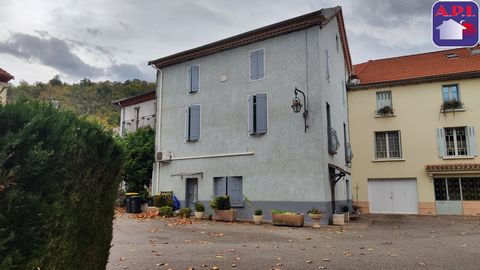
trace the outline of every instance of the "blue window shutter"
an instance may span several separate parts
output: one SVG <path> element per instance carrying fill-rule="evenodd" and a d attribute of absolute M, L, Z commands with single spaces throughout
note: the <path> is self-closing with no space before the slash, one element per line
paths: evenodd
<path fill-rule="evenodd" d="M 254 120 L 255 122 L 254 115 L 254 104 L 253 100 L 254 96 L 252 95 L 248 97 L 248 132 L 251 136 L 252 133 L 253 135 L 255 131 L 254 128 Z"/>
<path fill-rule="evenodd" d="M 214 179 L 214 191 L 215 197 L 221 196 L 225 196 L 227 194 L 226 191 L 226 178 L 224 177 L 219 177 Z"/>
<path fill-rule="evenodd" d="M 467 134 L 468 150 L 468 155 L 473 156 L 477 156 L 478 154 L 476 142 L 476 131 L 474 127 L 466 127 Z"/>
<path fill-rule="evenodd" d="M 264 78 L 265 69 L 264 62 L 264 51 L 262 50 L 258 51 L 257 52 L 257 79 L 261 79 Z"/>
<path fill-rule="evenodd" d="M 190 92 L 198 92 L 199 88 L 199 67 L 198 65 L 196 66 L 192 66 L 191 69 L 191 88 Z"/>
<path fill-rule="evenodd" d="M 200 139 L 200 105 L 191 105 L 190 108 L 190 126 L 189 128 L 190 132 L 189 137 L 190 141 L 196 141 Z"/>
<path fill-rule="evenodd" d="M 192 69 L 191 71 L 192 67 L 190 65 L 187 70 L 187 91 L 190 92 L 191 92 L 192 88 Z"/>
<path fill-rule="evenodd" d="M 257 94 L 256 97 L 256 120 L 256 129 L 255 133 L 260 134 L 268 133 L 267 132 L 267 95 L 265 94 Z"/>
<path fill-rule="evenodd" d="M 438 128 L 437 131 L 437 144 L 439 156 L 440 157 L 442 158 L 446 156 L 446 148 L 445 137 L 445 133 L 443 128 Z"/>
<path fill-rule="evenodd" d="M 188 106 L 186 107 L 185 108 L 185 131 L 184 138 L 185 136 L 185 141 L 189 141 L 190 139 L 189 132 L 190 134 L 190 107 Z"/>
<path fill-rule="evenodd" d="M 231 204 L 234 205 L 239 206 L 243 206 L 243 201 L 242 182 L 242 178 L 240 177 L 228 177 L 227 180 L 227 193 L 230 197 Z"/>
<path fill-rule="evenodd" d="M 257 54 L 258 56 L 258 51 L 255 51 L 250 53 L 250 80 L 257 80 L 258 78 L 258 59 Z"/>

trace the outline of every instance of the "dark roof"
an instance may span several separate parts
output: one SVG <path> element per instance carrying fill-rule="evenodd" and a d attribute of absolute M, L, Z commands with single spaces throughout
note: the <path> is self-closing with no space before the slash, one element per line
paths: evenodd
<path fill-rule="evenodd" d="M 0 82 L 5 82 L 5 83 L 13 79 L 14 79 L 14 75 L 13 77 L 11 74 L 4 70 L 0 68 Z"/>
<path fill-rule="evenodd" d="M 120 107 L 130 106 L 133 105 L 141 103 L 146 101 L 153 100 L 156 98 L 156 92 L 157 91 L 154 90 L 141 94 L 129 97 L 114 101 L 112 103 Z"/>
<path fill-rule="evenodd" d="M 270 25 L 250 31 L 231 37 L 214 42 L 209 44 L 161 58 L 148 62 L 149 65 L 154 65 L 158 68 L 162 68 L 212 54 L 242 46 L 268 39 L 293 32 L 302 30 L 317 25 L 322 27 L 328 24 L 333 18 L 337 18 L 339 29 L 340 37 L 342 44 L 347 69 L 351 74 L 352 68 L 351 59 L 343 19 L 342 10 L 339 6 L 332 8 L 327 8 L 287 20 Z"/>
<path fill-rule="evenodd" d="M 480 45 L 475 46 L 477 47 L 453 49 L 403 56 L 369 61 L 364 63 L 354 65 L 354 75 L 360 80 L 360 85 L 351 85 L 348 89 L 364 89 L 370 87 L 382 87 L 394 85 L 418 83 L 465 78 L 480 77 Z"/>

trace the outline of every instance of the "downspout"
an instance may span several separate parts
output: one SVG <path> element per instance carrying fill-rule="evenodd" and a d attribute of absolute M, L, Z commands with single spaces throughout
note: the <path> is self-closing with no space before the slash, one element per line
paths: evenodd
<path fill-rule="evenodd" d="M 153 64 L 151 66 L 157 71 L 156 82 L 157 80 L 156 87 L 156 116 L 155 135 L 156 139 L 155 140 L 155 154 L 161 150 L 161 139 L 162 107 L 163 85 L 163 74 L 162 70 L 158 68 Z M 160 193 L 159 183 L 160 179 L 160 162 L 155 161 L 154 165 L 154 169 L 155 173 L 152 185 L 153 185 L 152 190 L 153 194 L 155 195 Z"/>

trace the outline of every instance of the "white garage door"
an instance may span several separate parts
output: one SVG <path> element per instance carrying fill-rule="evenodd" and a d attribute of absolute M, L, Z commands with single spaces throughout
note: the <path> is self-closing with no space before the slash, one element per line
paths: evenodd
<path fill-rule="evenodd" d="M 416 179 L 384 179 L 378 180 L 368 180 L 369 209 L 371 213 L 394 214 L 418 214 L 418 196 Z"/>

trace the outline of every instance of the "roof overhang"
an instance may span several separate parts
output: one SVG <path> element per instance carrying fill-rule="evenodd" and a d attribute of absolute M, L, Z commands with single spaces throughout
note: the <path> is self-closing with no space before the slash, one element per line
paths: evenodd
<path fill-rule="evenodd" d="M 148 65 L 153 65 L 158 68 L 162 68 L 220 52 L 231 49 L 290 33 L 306 29 L 315 26 L 320 26 L 321 28 L 329 23 L 332 19 L 337 18 L 339 28 L 340 38 L 342 44 L 345 62 L 349 74 L 353 73 L 353 68 L 347 40 L 342 11 L 341 6 L 324 9 L 307 14 L 287 20 L 270 25 L 227 38 L 199 47 L 154 60 L 148 62 Z"/>
<path fill-rule="evenodd" d="M 392 81 L 378 82 L 366 84 L 348 85 L 347 88 L 350 91 L 371 89 L 374 88 L 384 88 L 398 86 L 427 83 L 446 81 L 463 79 L 480 78 L 480 71 L 475 71 L 473 72 L 469 72 L 450 74 L 444 74 L 436 76 L 432 76 L 415 78 L 409 79 Z"/>
<path fill-rule="evenodd" d="M 114 101 L 112 101 L 112 103 L 120 107 L 124 107 L 133 105 L 137 104 L 151 100 L 154 100 L 156 97 L 156 92 L 155 90 L 145 93 L 133 96 L 118 100 Z"/>
<path fill-rule="evenodd" d="M 480 174 L 480 163 L 453 163 L 449 164 L 429 164 L 425 166 L 425 169 L 429 176 L 442 175 L 448 175 L 471 174 Z"/>
<path fill-rule="evenodd" d="M 6 71 L 0 68 L 0 82 L 9 83 L 7 82 L 11 80 L 14 79 L 14 76 L 9 73 Z"/>

